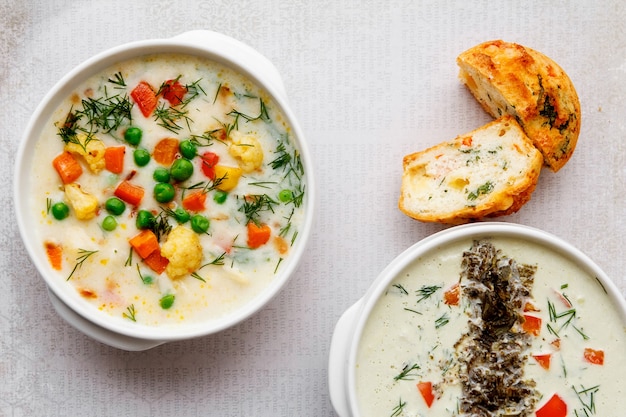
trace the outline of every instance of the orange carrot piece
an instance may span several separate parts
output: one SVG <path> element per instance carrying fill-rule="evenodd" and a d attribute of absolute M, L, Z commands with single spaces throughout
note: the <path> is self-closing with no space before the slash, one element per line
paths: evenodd
<path fill-rule="evenodd" d="M 119 184 L 114 192 L 114 195 L 129 204 L 136 206 L 140 204 L 142 199 L 144 195 L 144 189 L 139 186 L 134 185 L 129 182 L 125 180 Z"/>
<path fill-rule="evenodd" d="M 416 385 L 425 402 L 429 409 L 434 401 L 435 398 L 434 395 L 432 388 L 432 382 L 420 382 Z"/>
<path fill-rule="evenodd" d="M 117 147 L 109 147 L 105 149 L 104 157 L 105 161 L 105 168 L 109 171 L 116 174 L 120 174 L 123 170 L 124 166 L 124 159 L 126 147 L 122 146 Z"/>
<path fill-rule="evenodd" d="M 551 358 L 551 354 L 540 354 L 536 355 L 532 355 L 532 356 L 543 369 L 549 370 L 550 366 Z"/>
<path fill-rule="evenodd" d="M 248 247 L 255 249 L 265 244 L 269 240 L 271 233 L 271 229 L 268 225 L 264 224 L 259 226 L 252 222 L 247 223 L 247 230 L 248 234 L 247 239 L 247 243 Z"/>
<path fill-rule="evenodd" d="M 584 351 L 584 357 L 587 362 L 598 365 L 603 365 L 604 363 L 604 351 L 602 350 L 598 350 L 590 348 L 585 348 Z"/>
<path fill-rule="evenodd" d="M 205 192 L 199 191 L 195 191 L 197 192 L 190 193 L 185 196 L 182 201 L 182 205 L 184 209 L 189 211 L 196 212 L 204 211 L 206 207 L 205 204 L 207 196 Z"/>
<path fill-rule="evenodd" d="M 157 238 L 155 234 L 150 230 L 145 229 L 130 239 L 129 243 L 135 251 L 144 260 L 155 251 L 159 249 L 159 243 Z"/>
<path fill-rule="evenodd" d="M 523 314 L 524 322 L 522 323 L 522 327 L 524 331 L 537 337 L 540 333 L 542 322 L 541 318 L 529 315 Z"/>
<path fill-rule="evenodd" d="M 448 305 L 458 306 L 460 299 L 460 288 L 459 283 L 455 283 L 455 284 L 444 292 L 444 303 Z"/>
<path fill-rule="evenodd" d="M 156 162 L 163 165 L 167 166 L 171 165 L 176 158 L 179 148 L 179 141 L 174 138 L 164 138 L 159 141 L 155 146 L 153 153 L 153 157 Z"/>
<path fill-rule="evenodd" d="M 165 271 L 166 268 L 169 263 L 169 261 L 166 257 L 162 256 L 160 250 L 155 250 L 143 259 L 146 265 L 154 271 L 159 274 Z"/>
<path fill-rule="evenodd" d="M 567 406 L 565 402 L 555 393 L 548 401 L 546 404 L 536 411 L 536 417 L 567 417 Z"/>
<path fill-rule="evenodd" d="M 53 269 L 58 270 L 62 270 L 62 249 L 61 245 L 51 242 L 46 241 L 45 244 L 46 253 L 49 261 Z"/>
<path fill-rule="evenodd" d="M 156 94 L 150 85 L 146 81 L 141 81 L 131 92 L 131 96 L 139 108 L 144 117 L 148 117 L 152 114 L 155 109 L 157 105 L 158 101 Z"/>
<path fill-rule="evenodd" d="M 72 183 L 82 175 L 82 168 L 80 164 L 72 154 L 68 151 L 64 151 L 64 152 L 55 157 L 52 163 L 55 169 L 61 178 L 62 182 L 65 184 Z"/>

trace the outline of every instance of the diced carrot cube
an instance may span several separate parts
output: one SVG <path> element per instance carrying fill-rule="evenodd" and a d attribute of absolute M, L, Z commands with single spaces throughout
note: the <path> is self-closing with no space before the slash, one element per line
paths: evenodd
<path fill-rule="evenodd" d="M 52 163 L 55 169 L 61 178 L 62 182 L 65 184 L 72 183 L 82 175 L 82 168 L 80 164 L 72 154 L 68 151 L 64 151 L 64 152 L 55 157 Z"/>

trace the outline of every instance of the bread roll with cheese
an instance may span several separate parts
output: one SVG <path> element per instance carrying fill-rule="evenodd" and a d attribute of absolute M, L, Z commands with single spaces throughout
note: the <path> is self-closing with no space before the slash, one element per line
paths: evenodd
<path fill-rule="evenodd" d="M 405 214 L 420 221 L 458 224 L 486 217 L 493 217 L 514 213 L 529 200 L 535 188 L 543 163 L 543 157 L 526 135 L 513 116 L 506 115 L 476 130 L 425 150 L 404 156 L 399 208 Z"/>
<path fill-rule="evenodd" d="M 530 48 L 518 44 L 495 40 L 479 44 L 460 54 L 456 59 L 460 69 L 460 78 L 484 109 L 495 118 L 508 114 L 513 115 L 542 154 L 546 165 L 555 172 L 562 168 L 571 157 L 578 139 L 581 123 L 581 113 L 578 95 L 570 79 L 560 66 L 547 56 Z"/>

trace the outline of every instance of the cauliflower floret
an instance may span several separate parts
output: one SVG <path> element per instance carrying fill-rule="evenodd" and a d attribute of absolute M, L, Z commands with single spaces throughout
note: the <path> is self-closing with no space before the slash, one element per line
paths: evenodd
<path fill-rule="evenodd" d="M 80 220 L 87 220 L 92 219 L 96 215 L 98 207 L 98 199 L 94 196 L 82 190 L 79 184 L 73 183 L 65 185 L 65 194 L 71 207 L 73 208 L 76 218 Z"/>
<path fill-rule="evenodd" d="M 229 147 L 229 152 L 237 161 L 244 172 L 251 172 L 261 167 L 263 160 L 263 150 L 261 145 L 257 138 L 252 135 L 244 135 L 236 131 L 231 134 L 231 143 Z"/>
<path fill-rule="evenodd" d="M 201 265 L 203 253 L 199 238 L 197 234 L 185 226 L 179 225 L 171 230 L 165 242 L 161 247 L 161 255 L 167 258 L 169 261 L 165 271 L 168 276 L 172 279 L 178 279 L 197 270 Z"/>
<path fill-rule="evenodd" d="M 97 174 L 105 168 L 105 161 L 104 157 L 106 148 L 103 142 L 95 137 L 88 138 L 88 136 L 84 134 L 80 134 L 76 136 L 79 143 L 67 142 L 64 149 L 75 155 L 81 156 L 85 161 L 91 172 Z"/>

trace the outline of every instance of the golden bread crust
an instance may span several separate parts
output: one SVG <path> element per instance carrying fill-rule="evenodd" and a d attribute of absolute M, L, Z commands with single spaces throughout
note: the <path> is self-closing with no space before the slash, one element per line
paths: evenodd
<path fill-rule="evenodd" d="M 419 221 L 458 224 L 487 217 L 496 217 L 517 212 L 529 199 L 536 186 L 543 163 L 543 156 L 533 145 L 516 120 L 509 114 L 469 133 L 419 152 L 406 155 L 403 159 L 403 171 L 400 197 L 397 205 L 403 213 Z"/>
<path fill-rule="evenodd" d="M 479 44 L 460 54 L 456 59 L 460 69 L 459 77 L 486 111 L 495 118 L 508 113 L 515 117 L 544 157 L 545 164 L 555 172 L 562 168 L 572 156 L 578 139 L 581 125 L 581 111 L 578 95 L 569 77 L 560 66 L 547 56 L 535 50 L 518 44 L 495 40 Z"/>

